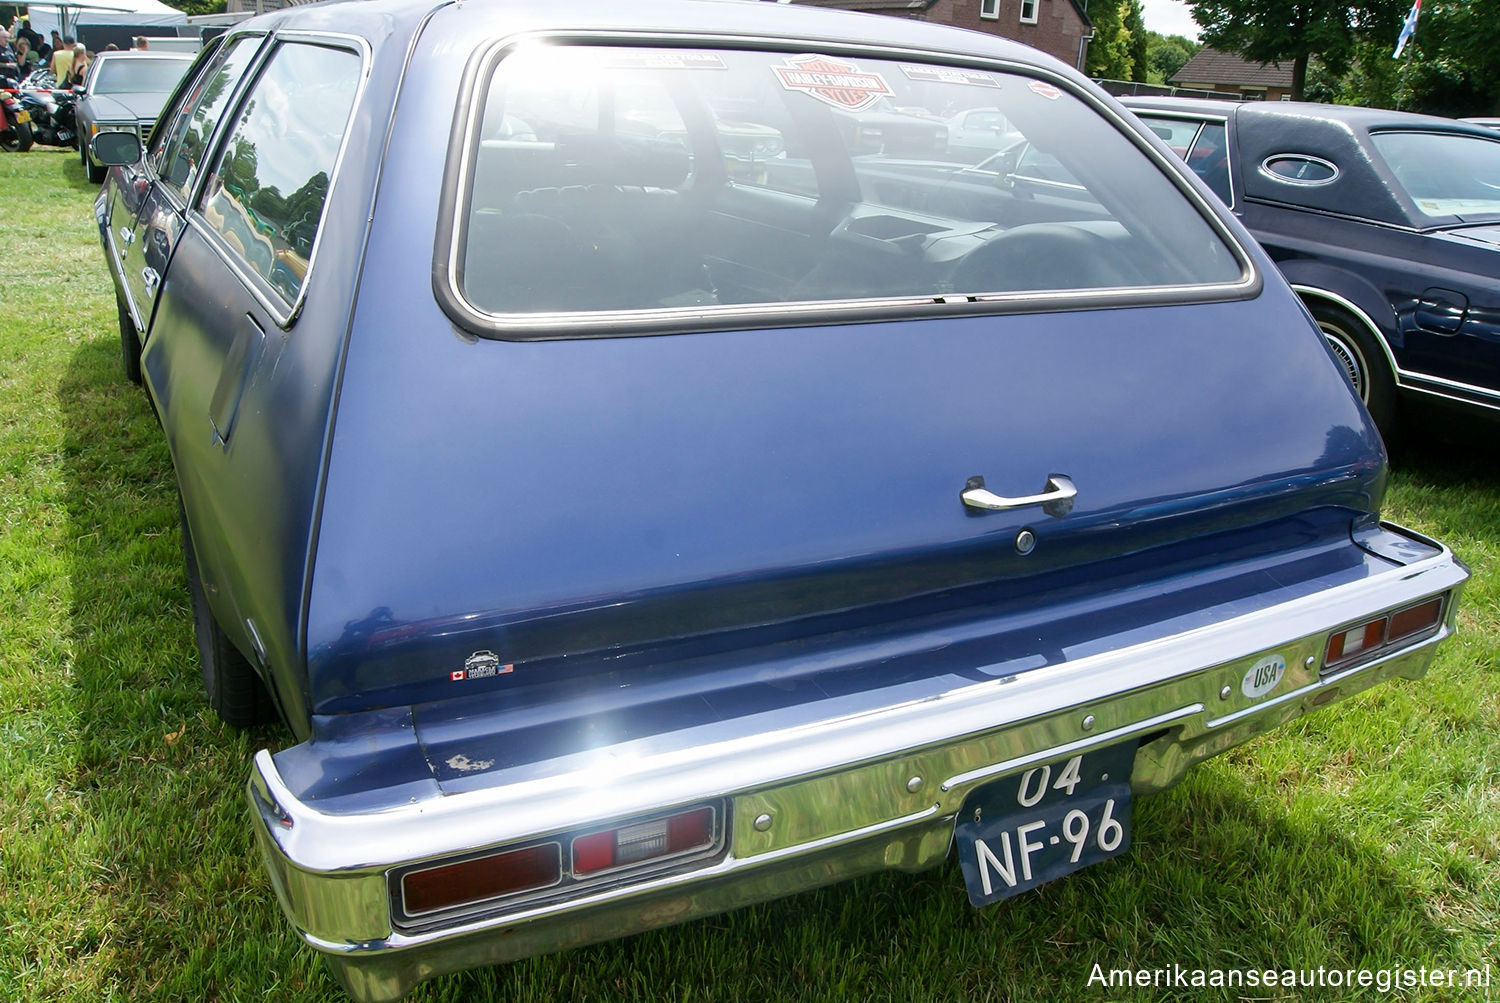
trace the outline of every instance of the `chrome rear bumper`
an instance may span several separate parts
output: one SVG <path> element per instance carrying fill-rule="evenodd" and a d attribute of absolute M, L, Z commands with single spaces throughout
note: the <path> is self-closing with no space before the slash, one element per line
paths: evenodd
<path fill-rule="evenodd" d="M 775 714 L 753 715 L 712 741 L 689 733 L 588 750 L 519 780 L 368 813 L 334 814 L 297 800 L 265 750 L 257 754 L 248 789 L 258 836 L 279 900 L 305 940 L 323 953 L 348 990 L 361 1003 L 399 999 L 418 981 L 443 973 L 627 935 L 888 868 L 915 870 L 939 864 L 948 854 L 955 814 L 976 785 L 1092 747 L 1139 740 L 1131 787 L 1140 794 L 1170 787 L 1193 765 L 1287 721 L 1395 676 L 1421 677 L 1439 643 L 1451 633 L 1466 569 L 1444 548 L 1439 554 L 1376 576 L 1181 633 L 943 692 L 918 693 L 880 708 L 778 728 Z M 483 847 L 500 847 L 574 829 L 718 798 L 730 805 L 725 854 L 696 869 L 665 873 L 560 900 L 522 899 L 488 913 L 426 930 L 402 930 L 393 923 L 388 874 L 394 867 Z M 1437 632 L 1367 661 L 1323 675 L 1321 660 L 1331 630 L 1444 593 L 1450 596 Z M 1268 655 L 1280 655 L 1288 666 L 1283 681 L 1264 697 L 1246 697 L 1240 687 L 1247 670 Z"/>

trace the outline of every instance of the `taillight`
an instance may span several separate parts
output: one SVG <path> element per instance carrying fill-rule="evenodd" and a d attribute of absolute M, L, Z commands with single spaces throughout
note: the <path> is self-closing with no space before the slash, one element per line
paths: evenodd
<path fill-rule="evenodd" d="M 1339 667 L 1393 648 L 1402 642 L 1435 630 L 1441 623 L 1445 602 L 1444 597 L 1440 596 L 1346 628 L 1331 634 L 1325 649 L 1324 666 L 1325 670 Z"/>
<path fill-rule="evenodd" d="M 561 846 L 555 842 L 543 844 L 406 873 L 401 880 L 402 905 L 407 916 L 415 917 L 556 885 L 561 879 Z"/>
<path fill-rule="evenodd" d="M 387 879 L 397 926 L 417 927 L 453 922 L 497 908 L 566 897 L 602 883 L 648 879 L 661 870 L 708 863 L 722 851 L 725 838 L 725 805 L 715 801 L 665 815 L 649 815 L 613 825 L 608 829 L 582 828 L 548 837 L 547 842 L 393 870 Z"/>
<path fill-rule="evenodd" d="M 659 819 L 627 825 L 582 835 L 572 841 L 572 866 L 575 876 L 583 877 L 639 863 L 687 854 L 712 847 L 715 838 L 714 809 L 706 806 Z"/>

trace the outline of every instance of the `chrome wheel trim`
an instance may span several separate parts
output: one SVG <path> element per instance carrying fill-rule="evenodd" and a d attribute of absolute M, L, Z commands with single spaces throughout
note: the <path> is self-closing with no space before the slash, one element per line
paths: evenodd
<path fill-rule="evenodd" d="M 1342 329 L 1335 325 L 1325 322 L 1319 322 L 1326 342 L 1339 362 L 1348 380 L 1363 402 L 1368 403 L 1369 389 L 1367 374 L 1367 364 L 1363 354 L 1353 339 Z"/>

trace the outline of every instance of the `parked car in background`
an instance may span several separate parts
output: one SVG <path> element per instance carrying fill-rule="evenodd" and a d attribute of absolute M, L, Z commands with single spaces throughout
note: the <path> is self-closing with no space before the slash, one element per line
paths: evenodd
<path fill-rule="evenodd" d="M 112 167 L 95 208 L 119 303 L 122 360 L 157 410 L 180 490 L 187 581 L 208 702 L 230 724 L 283 718 L 296 743 L 254 756 L 249 820 L 290 923 L 359 1001 L 394 1001 L 422 979 L 666 925 L 868 872 L 938 866 L 955 846 L 971 901 L 982 906 L 1128 850 L 1134 798 L 1173 785 L 1192 764 L 1394 676 L 1420 677 L 1452 626 L 1467 571 L 1443 545 L 1380 521 L 1386 466 L 1379 436 L 1294 294 L 1236 222 L 1119 106 L 1072 69 L 1019 44 L 977 33 L 803 6 L 683 2 L 455 4 L 373 0 L 293 7 L 242 22 L 208 45 L 148 136 L 101 131 L 91 152 Z M 959 107 L 993 103 L 1036 153 L 962 176 L 986 193 L 913 207 L 900 191 L 942 191 L 961 167 L 870 152 L 845 126 L 906 80 Z"/>
<path fill-rule="evenodd" d="M 1196 99 L 1126 98 L 1124 102 L 1228 204 L 1275 261 L 1316 318 L 1330 346 L 1381 428 L 1389 430 L 1396 420 L 1398 395 L 1410 393 L 1439 398 L 1487 413 L 1500 412 L 1500 135 L 1477 125 L 1387 110 L 1283 102 L 1238 104 Z"/>
<path fill-rule="evenodd" d="M 161 107 L 194 58 L 188 54 L 129 51 L 111 51 L 97 54 L 90 66 L 75 110 L 80 158 L 90 180 L 95 183 L 103 182 L 106 167 L 90 154 L 88 142 L 102 132 L 124 131 L 134 133 L 143 143 L 149 139 Z"/>
<path fill-rule="evenodd" d="M 946 125 L 949 152 L 954 158 L 970 162 L 980 160 L 1012 145 L 1020 136 L 998 108 L 980 107 L 966 110 L 949 118 Z"/>

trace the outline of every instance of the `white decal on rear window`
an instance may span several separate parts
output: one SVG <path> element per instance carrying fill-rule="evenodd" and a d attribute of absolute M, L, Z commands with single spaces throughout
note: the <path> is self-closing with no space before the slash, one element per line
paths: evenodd
<path fill-rule="evenodd" d="M 899 64 L 903 73 L 913 81 L 982 86 L 994 88 L 1000 88 L 1000 81 L 993 75 L 983 71 L 918 64 Z"/>

